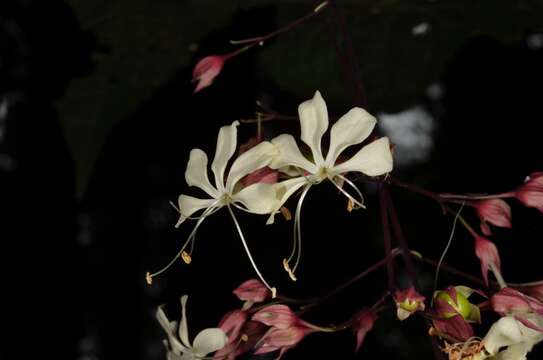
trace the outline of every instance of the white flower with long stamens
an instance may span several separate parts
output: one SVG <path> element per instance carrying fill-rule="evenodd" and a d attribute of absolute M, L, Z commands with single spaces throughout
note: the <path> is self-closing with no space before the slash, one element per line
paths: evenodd
<path fill-rule="evenodd" d="M 192 360 L 205 358 L 208 354 L 221 349 L 228 343 L 228 337 L 222 329 L 218 328 L 208 328 L 203 330 L 197 334 L 192 345 L 189 341 L 188 328 L 186 314 L 186 303 L 189 296 L 185 295 L 181 298 L 182 316 L 179 326 L 176 321 L 169 321 L 161 307 L 157 309 L 156 317 L 168 336 L 168 360 Z"/>
<path fill-rule="evenodd" d="M 298 108 L 301 128 L 301 140 L 308 145 L 312 153 L 312 160 L 307 159 L 301 152 L 293 136 L 286 134 L 281 135 L 272 140 L 273 144 L 277 146 L 279 153 L 274 159 L 269 166 L 275 169 L 286 168 L 290 166 L 298 168 L 300 175 L 277 184 L 279 201 L 278 206 L 268 220 L 268 224 L 273 222 L 274 214 L 295 191 L 304 187 L 296 208 L 294 227 L 294 244 L 292 252 L 289 258 L 284 260 L 284 266 L 291 277 L 295 281 L 294 272 L 299 262 L 301 246 L 300 216 L 301 206 L 310 187 L 327 179 L 331 181 L 349 200 L 349 209 L 364 207 L 362 194 L 353 182 L 341 175 L 350 172 L 358 172 L 370 176 L 377 176 L 385 174 L 392 170 L 393 162 L 388 138 L 382 137 L 361 148 L 356 154 L 346 161 L 338 163 L 338 158 L 345 149 L 353 145 L 360 144 L 371 134 L 377 119 L 363 109 L 356 107 L 352 109 L 338 120 L 331 128 L 329 149 L 325 157 L 321 148 L 321 140 L 329 125 L 327 106 L 318 90 L 312 99 L 301 104 Z M 342 182 L 350 186 L 357 194 L 358 198 L 353 197 L 337 183 Z M 294 267 L 289 266 L 297 251 Z"/>
<path fill-rule="evenodd" d="M 232 206 L 247 212 L 257 214 L 268 214 L 277 208 L 277 201 L 275 188 L 274 184 L 256 183 L 240 189 L 237 183 L 246 175 L 269 164 L 273 157 L 277 155 L 277 148 L 269 142 L 262 142 L 242 154 L 234 160 L 225 178 L 225 172 L 228 162 L 236 151 L 237 139 L 237 127 L 240 123 L 236 121 L 230 125 L 221 127 L 218 135 L 216 151 L 211 167 L 214 176 L 215 186 L 212 185 L 208 177 L 208 158 L 204 151 L 195 148 L 191 151 L 185 174 L 185 178 L 188 185 L 198 187 L 211 197 L 207 199 L 197 198 L 183 194 L 179 196 L 177 210 L 181 215 L 175 227 L 178 227 L 188 219 L 197 220 L 196 224 L 182 248 L 167 266 L 159 271 L 152 274 L 147 273 L 147 281 L 151 282 L 152 278 L 167 270 L 180 256 L 188 264 L 191 260 L 191 250 L 188 252 L 184 251 L 190 243 L 193 247 L 197 230 L 206 217 L 224 207 L 228 209 L 249 259 L 253 267 L 263 283 L 275 294 L 275 290 L 264 279 L 253 259 L 233 210 Z M 191 216 L 198 211 L 203 211 L 197 218 Z"/>

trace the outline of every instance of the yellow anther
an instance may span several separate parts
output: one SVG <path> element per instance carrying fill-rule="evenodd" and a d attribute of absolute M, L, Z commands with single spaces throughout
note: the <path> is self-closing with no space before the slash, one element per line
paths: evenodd
<path fill-rule="evenodd" d="M 347 206 L 347 210 L 348 212 L 352 212 L 352 209 L 353 211 L 355 205 L 354 204 L 352 200 L 353 199 L 348 199 Z"/>
<path fill-rule="evenodd" d="M 148 285 L 151 285 L 152 283 L 152 277 L 150 273 L 148 271 L 146 274 L 146 281 Z"/>
<path fill-rule="evenodd" d="M 283 259 L 283 266 L 285 270 L 289 275 L 292 281 L 297 281 L 297 279 L 292 270 L 291 270 L 287 259 Z"/>
<path fill-rule="evenodd" d="M 187 265 L 191 263 L 192 260 L 190 255 L 185 251 L 183 251 L 181 255 L 182 259 Z"/>
<path fill-rule="evenodd" d="M 245 334 L 243 334 L 240 338 L 241 341 L 246 342 L 248 341 L 248 336 Z"/>
<path fill-rule="evenodd" d="M 282 214 L 286 221 L 288 221 L 292 220 L 292 215 L 288 208 L 287 208 L 283 206 L 280 209 L 281 214 Z"/>
<path fill-rule="evenodd" d="M 275 287 L 272 287 L 271 290 L 272 294 L 270 295 L 272 295 L 272 299 L 275 299 L 277 295 L 277 291 Z"/>

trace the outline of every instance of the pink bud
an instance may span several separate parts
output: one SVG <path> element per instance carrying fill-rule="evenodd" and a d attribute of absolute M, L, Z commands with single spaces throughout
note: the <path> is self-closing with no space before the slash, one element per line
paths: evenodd
<path fill-rule="evenodd" d="M 250 301 L 254 303 L 261 302 L 263 301 L 271 295 L 269 290 L 259 280 L 251 279 L 244 282 L 237 288 L 233 292 L 240 300 L 245 301 Z"/>
<path fill-rule="evenodd" d="M 276 359 L 280 359 L 283 354 L 289 349 L 295 346 L 308 334 L 315 331 L 315 330 L 302 326 L 292 326 L 292 327 L 281 329 L 275 327 L 270 329 L 268 333 L 265 336 L 261 345 L 254 354 L 256 355 L 270 352 L 280 350 L 280 354 Z"/>
<path fill-rule="evenodd" d="M 257 312 L 253 315 L 252 320 L 261 322 L 263 324 L 281 329 L 285 329 L 290 327 L 297 323 L 299 319 L 288 306 L 281 304 L 274 305 L 268 306 Z"/>
<path fill-rule="evenodd" d="M 240 331 L 247 319 L 247 314 L 245 311 L 237 310 L 226 313 L 219 324 L 219 328 L 220 328 L 225 332 L 228 337 L 228 343 L 234 343 L 238 337 Z"/>
<path fill-rule="evenodd" d="M 526 294 L 540 301 L 543 301 L 543 282 L 538 282 L 531 285 L 516 286 L 516 288 L 525 294 Z"/>
<path fill-rule="evenodd" d="M 193 77 L 192 81 L 198 81 L 198 83 L 193 93 L 195 93 L 208 86 L 211 85 L 214 79 L 221 71 L 225 61 L 225 57 L 218 55 L 210 55 L 212 56 L 207 56 L 200 60 L 196 65 L 193 71 Z"/>
<path fill-rule="evenodd" d="M 539 211 L 543 212 L 543 172 L 533 172 L 530 176 L 526 182 L 516 190 L 514 194 L 518 200 L 522 202 L 525 206 L 537 208 Z"/>
<path fill-rule="evenodd" d="M 400 320 L 404 320 L 412 314 L 417 311 L 424 311 L 425 307 L 424 301 L 425 297 L 421 295 L 412 286 L 405 290 L 397 290 L 394 295 L 395 300 L 397 308 L 397 316 Z"/>
<path fill-rule="evenodd" d="M 441 333 L 445 334 L 455 339 L 460 342 L 466 341 L 474 336 L 474 332 L 472 326 L 459 314 L 445 319 L 443 318 L 437 318 L 433 320 L 434 327 Z"/>
<path fill-rule="evenodd" d="M 484 235 L 490 235 L 490 230 L 486 224 L 489 223 L 498 227 L 512 228 L 511 219 L 511 210 L 508 204 L 504 200 L 495 198 L 497 199 L 489 199 L 471 202 L 473 203 L 469 204 L 475 208 L 482 222 L 481 227 Z"/>
<path fill-rule="evenodd" d="M 355 352 L 357 352 L 362 344 L 365 338 L 367 333 L 373 328 L 374 324 L 377 319 L 377 314 L 373 311 L 368 309 L 364 309 L 357 314 L 354 319 L 354 324 L 353 322 L 352 328 L 355 333 L 356 339 L 356 343 Z"/>
<path fill-rule="evenodd" d="M 501 271 L 501 263 L 499 254 L 497 249 L 494 243 L 485 238 L 480 236 L 475 236 L 475 252 L 481 263 L 481 269 L 484 280 L 486 285 L 488 286 L 488 272 L 491 268 L 494 271 Z"/>
<path fill-rule="evenodd" d="M 514 289 L 506 287 L 491 297 L 491 305 L 494 310 L 502 315 L 525 313 L 537 313 L 543 316 L 543 304 L 538 300 L 522 293 Z"/>

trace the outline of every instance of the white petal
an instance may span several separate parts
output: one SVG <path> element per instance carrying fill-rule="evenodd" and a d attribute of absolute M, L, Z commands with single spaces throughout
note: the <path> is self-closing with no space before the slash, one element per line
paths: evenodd
<path fill-rule="evenodd" d="M 186 195 L 183 194 L 179 196 L 178 201 L 179 211 L 181 212 L 180 217 L 175 227 L 179 226 L 189 217 L 199 210 L 206 209 L 213 205 L 218 200 L 212 199 L 201 199 Z"/>
<path fill-rule="evenodd" d="M 297 177 L 275 184 L 274 184 L 276 191 L 276 197 L 279 199 L 276 206 L 276 209 L 273 211 L 268 219 L 266 224 L 271 224 L 274 222 L 274 218 L 275 212 L 279 210 L 292 194 L 304 185 L 308 183 L 306 177 Z"/>
<path fill-rule="evenodd" d="M 224 189 L 224 172 L 228 162 L 235 152 L 237 144 L 237 127 L 240 123 L 238 121 L 234 121 L 232 125 L 220 127 L 217 143 L 215 156 L 211 167 L 215 177 L 215 184 L 220 193 Z"/>
<path fill-rule="evenodd" d="M 329 122 L 326 104 L 323 99 L 319 91 L 316 91 L 313 99 L 306 101 L 299 105 L 298 111 L 299 113 L 301 129 L 301 139 L 311 148 L 313 155 L 315 164 L 322 164 L 324 161 L 321 148 L 321 138 L 328 128 Z"/>
<path fill-rule="evenodd" d="M 257 214 L 268 214 L 277 209 L 278 199 L 276 196 L 276 184 L 255 183 L 242 189 L 233 196 L 233 200 L 241 203 L 251 212 Z"/>
<path fill-rule="evenodd" d="M 527 360 L 526 355 L 532 348 L 534 344 L 522 342 L 508 346 L 505 350 L 500 352 L 497 356 L 492 358 L 494 360 Z"/>
<path fill-rule="evenodd" d="M 277 148 L 269 142 L 265 141 L 260 143 L 242 154 L 234 161 L 228 175 L 226 186 L 226 191 L 231 194 L 235 185 L 241 178 L 248 174 L 269 164 L 273 157 L 277 155 Z"/>
<path fill-rule="evenodd" d="M 186 313 L 186 304 L 188 297 L 187 295 L 183 295 L 181 298 L 182 314 L 181 322 L 179 326 L 179 337 L 181 341 L 187 348 L 191 348 L 189 340 Z"/>
<path fill-rule="evenodd" d="M 393 161 L 388 138 L 387 137 L 383 137 L 365 146 L 346 162 L 339 164 L 332 169 L 339 173 L 343 173 L 353 171 L 361 172 L 369 176 L 376 176 L 384 174 L 391 171 L 393 167 Z"/>
<path fill-rule="evenodd" d="M 208 159 L 206 154 L 200 149 L 193 149 L 190 153 L 189 159 L 185 173 L 185 177 L 186 181 L 189 186 L 195 186 L 203 190 L 209 195 L 214 198 L 218 198 L 218 192 L 211 184 L 208 177 L 207 170 Z"/>
<path fill-rule="evenodd" d="M 491 354 L 496 354 L 502 346 L 503 347 L 522 342 L 523 338 L 519 322 L 512 317 L 503 317 L 493 324 L 482 341 L 487 351 Z"/>
<path fill-rule="evenodd" d="M 156 317 L 162 327 L 168 336 L 170 346 L 175 353 L 186 352 L 188 349 L 180 343 L 178 339 L 176 338 L 173 330 L 176 322 L 169 322 L 161 307 L 158 307 L 156 314 Z"/>
<path fill-rule="evenodd" d="M 288 134 L 282 134 L 272 140 L 272 143 L 278 148 L 278 155 L 273 160 L 270 165 L 270 167 L 275 169 L 282 168 L 289 166 L 295 166 L 311 173 L 316 173 L 317 169 L 316 165 L 305 158 L 300 151 L 293 136 Z"/>
<path fill-rule="evenodd" d="M 376 123 L 376 118 L 363 109 L 355 107 L 346 114 L 344 115 L 332 126 L 330 136 L 330 144 L 326 160 L 327 165 L 332 167 L 343 150 L 352 145 L 358 144 L 365 140 L 371 133 Z"/>
<path fill-rule="evenodd" d="M 194 341 L 193 352 L 198 357 L 203 357 L 212 352 L 222 349 L 228 342 L 228 338 L 223 330 L 219 328 L 209 328 L 201 331 L 196 337 Z"/>

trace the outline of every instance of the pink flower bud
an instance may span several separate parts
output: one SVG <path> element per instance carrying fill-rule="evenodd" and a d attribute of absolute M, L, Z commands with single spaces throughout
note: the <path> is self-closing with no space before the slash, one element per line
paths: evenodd
<path fill-rule="evenodd" d="M 377 319 L 377 314 L 373 311 L 368 309 L 364 309 L 355 316 L 354 321 L 352 327 L 353 331 L 355 332 L 356 340 L 355 352 L 357 352 L 362 344 L 368 332 L 373 328 L 374 324 Z"/>
<path fill-rule="evenodd" d="M 508 204 L 504 200 L 495 198 L 497 199 L 489 199 L 471 202 L 473 203 L 469 204 L 475 208 L 481 220 L 481 227 L 483 234 L 487 236 L 491 234 L 489 227 L 486 223 L 489 223 L 498 227 L 512 228 L 511 219 L 511 210 Z"/>
<path fill-rule="evenodd" d="M 522 293 L 514 289 L 506 287 L 491 297 L 491 305 L 494 310 L 502 315 L 506 315 L 524 313 L 537 313 L 543 316 L 543 304 L 538 300 Z"/>
<path fill-rule="evenodd" d="M 271 294 L 264 284 L 263 284 L 258 280 L 254 279 L 250 279 L 241 284 L 238 288 L 236 288 L 233 292 L 240 300 L 245 301 L 249 301 L 253 303 L 261 302 L 268 298 Z"/>
<path fill-rule="evenodd" d="M 533 172 L 530 176 L 525 183 L 516 190 L 514 194 L 518 200 L 522 202 L 525 206 L 537 208 L 539 211 L 543 212 L 543 172 Z"/>
<path fill-rule="evenodd" d="M 298 344 L 306 335 L 315 331 L 316 330 L 301 326 L 293 326 L 288 328 L 282 329 L 274 327 L 270 329 L 268 333 L 265 336 L 261 345 L 254 354 L 256 355 L 270 352 L 280 350 L 280 353 L 276 360 L 281 358 L 284 353 Z"/>
<path fill-rule="evenodd" d="M 276 304 L 264 308 L 253 315 L 252 320 L 261 322 L 263 324 L 281 329 L 285 329 L 290 327 L 299 322 L 299 318 L 297 316 L 288 306 L 281 304 Z"/>
<path fill-rule="evenodd" d="M 218 55 L 210 55 L 212 56 L 207 56 L 200 60 L 196 65 L 193 71 L 193 77 L 192 81 L 198 81 L 198 83 L 193 93 L 195 93 L 208 86 L 211 85 L 214 79 L 221 71 L 225 61 L 225 57 Z"/>
<path fill-rule="evenodd" d="M 234 310 L 225 314 L 219 324 L 219 328 L 220 328 L 225 332 L 228 337 L 228 343 L 232 343 L 236 341 L 241 329 L 245 323 L 247 319 L 247 312 L 240 310 Z"/>
<path fill-rule="evenodd" d="M 394 299 L 396 303 L 397 309 L 397 316 L 399 320 L 403 321 L 416 311 L 425 311 L 425 305 L 424 303 L 425 297 L 421 295 L 412 286 L 405 290 L 397 290 L 394 295 Z"/>
<path fill-rule="evenodd" d="M 494 243 L 485 238 L 480 236 L 475 236 L 475 252 L 481 263 L 481 269 L 485 284 L 488 286 L 488 271 L 491 270 L 501 272 L 501 263 L 499 254 L 497 249 Z"/>

